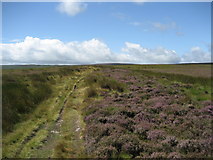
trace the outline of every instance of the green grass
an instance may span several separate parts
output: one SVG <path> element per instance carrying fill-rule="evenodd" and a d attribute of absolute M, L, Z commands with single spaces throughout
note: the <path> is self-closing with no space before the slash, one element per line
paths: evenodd
<path fill-rule="evenodd" d="M 111 79 L 113 78 L 103 76 L 101 73 L 94 73 L 90 75 L 85 79 L 86 85 L 87 85 L 91 87 L 99 87 L 103 89 L 114 90 L 119 92 L 123 92 L 127 89 L 126 88 L 125 84 L 119 82 L 114 79 Z"/>
<path fill-rule="evenodd" d="M 27 77 L 29 81 L 33 82 L 31 87 L 30 88 L 22 76 L 16 75 L 3 75 L 3 77 L 2 82 L 3 80 L 2 88 L 3 96 L 2 94 L 3 113 L 4 111 L 3 118 L 3 134 L 9 131 L 12 131 L 13 127 L 16 123 L 24 120 L 25 118 L 25 114 L 27 114 L 33 111 L 36 107 L 38 105 L 44 100 L 50 97 L 50 96 L 52 92 L 51 88 L 48 82 L 44 81 L 39 81 L 40 76 L 39 78 L 38 76 L 37 81 L 31 80 L 31 77 Z"/>

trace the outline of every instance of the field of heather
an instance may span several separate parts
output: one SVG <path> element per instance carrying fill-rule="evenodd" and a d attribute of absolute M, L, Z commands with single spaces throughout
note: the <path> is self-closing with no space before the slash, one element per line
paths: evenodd
<path fill-rule="evenodd" d="M 3 98 L 3 158 L 114 158 L 212 158 L 212 148 L 213 142 L 212 135 L 213 113 L 211 71 L 211 64 L 189 64 L 187 65 L 101 65 L 79 66 L 51 66 L 42 68 L 11 69 L 3 70 L 3 79 L 2 84 Z"/>

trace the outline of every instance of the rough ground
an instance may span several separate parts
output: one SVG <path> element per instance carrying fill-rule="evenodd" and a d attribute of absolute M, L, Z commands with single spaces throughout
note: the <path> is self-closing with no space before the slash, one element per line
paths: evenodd
<path fill-rule="evenodd" d="M 148 72 L 134 68 L 136 66 L 91 66 L 72 75 L 60 76 L 56 78 L 57 82 L 53 87 L 53 94 L 39 105 L 34 112 L 29 114 L 27 120 L 16 124 L 14 130 L 3 137 L 3 157 L 12 158 L 92 158 L 179 158 L 195 158 L 212 157 L 213 150 L 211 146 L 213 145 L 212 132 L 213 105 L 211 99 L 211 90 L 209 86 L 203 86 L 199 84 L 187 83 L 168 79 L 167 75 L 157 76 Z M 91 80 L 91 75 L 98 76 Z"/>

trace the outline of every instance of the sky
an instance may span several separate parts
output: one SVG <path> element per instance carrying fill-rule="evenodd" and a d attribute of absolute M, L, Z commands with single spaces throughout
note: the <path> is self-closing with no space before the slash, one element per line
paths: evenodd
<path fill-rule="evenodd" d="M 104 63 L 110 63 L 114 62 L 119 63 L 159 64 L 181 63 L 188 62 L 211 62 L 211 2 L 189 2 L 183 3 L 179 2 L 175 3 L 167 2 L 138 3 L 128 2 L 83 2 L 79 3 L 63 2 L 30 2 L 9 2 L 2 2 L 2 64 L 81 64 Z"/>

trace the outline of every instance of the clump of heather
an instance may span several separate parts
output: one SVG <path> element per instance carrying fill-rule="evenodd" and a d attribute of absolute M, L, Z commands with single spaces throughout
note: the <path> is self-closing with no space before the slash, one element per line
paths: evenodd
<path fill-rule="evenodd" d="M 150 158 L 166 158 L 167 157 L 165 152 L 155 152 L 151 154 Z"/>
<path fill-rule="evenodd" d="M 201 150 L 202 144 L 198 142 L 200 141 L 196 140 L 187 140 L 189 139 L 180 141 L 180 144 L 179 142 L 178 147 L 179 151 L 186 154 L 192 152 L 201 152 Z"/>
<path fill-rule="evenodd" d="M 166 136 L 165 131 L 161 130 L 151 130 L 146 134 L 148 134 L 147 138 L 151 140 L 165 139 Z"/>
<path fill-rule="evenodd" d="M 172 158 L 176 159 L 177 158 L 181 158 L 181 154 L 177 152 L 172 152 L 168 154 L 167 158 Z"/>
<path fill-rule="evenodd" d="M 169 153 L 175 150 L 176 150 L 176 145 L 177 147 L 178 142 L 177 138 L 174 136 L 167 136 L 165 140 L 161 141 L 162 147 L 163 145 L 163 149 L 165 152 L 169 152 Z"/>
<path fill-rule="evenodd" d="M 134 133 L 138 134 L 140 138 L 146 140 L 147 138 L 147 133 L 151 128 L 152 130 L 153 124 L 146 121 L 141 121 L 141 122 L 135 125 L 134 128 Z"/>

